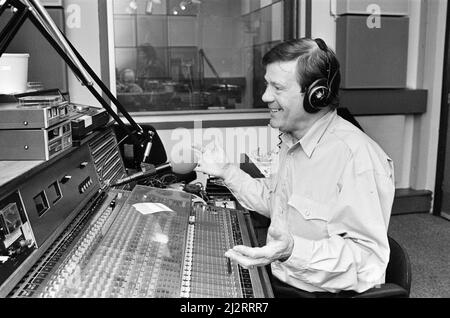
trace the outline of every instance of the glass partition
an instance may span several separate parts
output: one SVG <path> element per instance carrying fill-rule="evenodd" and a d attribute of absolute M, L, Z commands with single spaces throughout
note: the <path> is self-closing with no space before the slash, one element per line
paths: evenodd
<path fill-rule="evenodd" d="M 261 100 L 264 87 L 264 71 L 261 65 L 261 57 L 271 47 L 285 38 L 285 7 L 291 1 L 273 0 L 114 0 L 114 36 L 117 97 L 129 112 L 174 111 L 205 110 L 203 111 L 250 109 L 265 107 Z"/>

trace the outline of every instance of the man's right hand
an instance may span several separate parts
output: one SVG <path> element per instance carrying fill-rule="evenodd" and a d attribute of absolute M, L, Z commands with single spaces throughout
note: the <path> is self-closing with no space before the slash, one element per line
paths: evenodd
<path fill-rule="evenodd" d="M 212 142 L 205 147 L 197 145 L 192 146 L 193 149 L 197 157 L 197 167 L 193 170 L 217 177 L 224 178 L 225 173 L 226 169 L 230 164 L 223 149 L 221 148 L 216 141 Z"/>

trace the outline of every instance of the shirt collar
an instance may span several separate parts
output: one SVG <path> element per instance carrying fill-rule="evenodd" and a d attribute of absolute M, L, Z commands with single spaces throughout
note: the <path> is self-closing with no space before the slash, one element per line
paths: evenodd
<path fill-rule="evenodd" d="M 337 111 L 334 110 L 327 113 L 315 122 L 307 132 L 300 140 L 296 141 L 292 135 L 288 134 L 284 134 L 281 136 L 282 140 L 286 143 L 289 149 L 293 147 L 298 143 L 301 145 L 303 150 L 308 157 L 311 157 L 317 145 L 331 123 L 337 115 Z"/>

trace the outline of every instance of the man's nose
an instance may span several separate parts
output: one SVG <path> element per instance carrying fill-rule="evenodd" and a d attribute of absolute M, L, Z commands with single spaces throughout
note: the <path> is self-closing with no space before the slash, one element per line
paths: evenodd
<path fill-rule="evenodd" d="M 269 87 L 266 87 L 266 88 L 262 96 L 262 98 L 263 102 L 268 103 L 272 102 L 274 100 L 273 95 L 271 92 Z"/>

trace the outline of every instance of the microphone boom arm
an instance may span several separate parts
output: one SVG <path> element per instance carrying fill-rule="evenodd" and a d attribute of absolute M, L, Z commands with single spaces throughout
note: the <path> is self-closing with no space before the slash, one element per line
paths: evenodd
<path fill-rule="evenodd" d="M 105 109 L 133 140 L 137 144 L 142 148 L 146 147 L 146 154 L 148 155 L 154 133 L 151 131 L 144 131 L 140 125 L 136 123 L 128 112 L 96 74 L 66 37 L 59 29 L 51 18 L 49 14 L 38 0 L 6 0 L 0 7 L 0 16 L 5 11 L 8 6 L 14 7 L 16 11 L 11 19 L 0 33 L 0 56 L 4 53 L 9 44 L 17 33 L 24 22 L 28 18 L 56 51 L 70 68 L 81 83 L 85 86 L 101 105 Z M 132 127 L 131 131 L 116 112 L 112 109 L 110 105 L 95 88 L 93 82 L 99 86 L 101 90 L 116 107 L 127 120 Z"/>

